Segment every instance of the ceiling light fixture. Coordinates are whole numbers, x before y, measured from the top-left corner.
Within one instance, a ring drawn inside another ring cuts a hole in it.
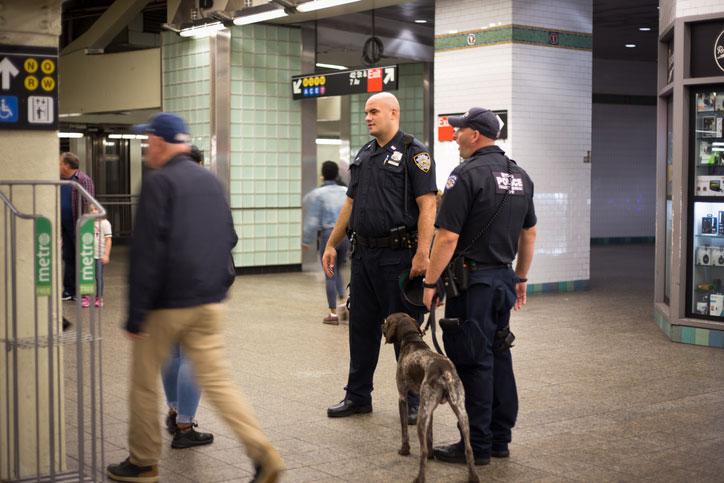
[[[636,44],[628,43],[630,44],[625,44],[625,47],[628,48],[635,48],[636,46]]]
[[[651,31],[651,28],[647,27],[640,27],[639,30],[642,31]]]
[[[322,63],[316,63],[316,66],[319,67],[330,69],[339,70],[346,70],[349,68],[346,66],[338,65]]]
[[[359,0],[313,0],[297,5],[297,10],[300,12],[308,12],[322,9],[327,8],[334,7],[346,4],[361,1]]]
[[[341,145],[341,140],[339,139],[327,138],[316,138],[315,142],[316,142],[317,145]]]
[[[84,137],[84,134],[80,132],[58,132],[58,137],[61,138],[80,138]]]
[[[253,13],[235,18],[232,22],[236,25],[245,25],[255,23],[262,22],[279,18],[286,16],[288,14],[282,9],[274,9],[257,13]]]
[[[423,24],[427,23],[427,20],[423,19],[416,19],[415,21],[414,19],[414,23]]]
[[[180,37],[192,37],[196,39],[204,38],[210,36],[211,34],[226,28],[223,23],[219,22],[212,22],[196,26],[193,26],[181,29],[179,33]]]

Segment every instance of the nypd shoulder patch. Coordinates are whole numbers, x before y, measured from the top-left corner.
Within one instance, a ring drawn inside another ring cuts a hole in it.
[[[418,168],[424,172],[428,172],[431,167],[431,159],[429,153],[423,152],[414,156],[414,161]]]
[[[457,176],[455,175],[450,175],[447,180],[445,184],[445,189],[448,190],[454,187],[455,184],[457,180]]]

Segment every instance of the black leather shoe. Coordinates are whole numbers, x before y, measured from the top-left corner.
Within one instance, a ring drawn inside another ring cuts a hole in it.
[[[508,458],[510,455],[510,451],[506,448],[493,448],[491,451],[491,456],[495,458]]]
[[[416,425],[418,418],[418,413],[419,407],[417,406],[408,406],[408,425]]]
[[[464,450],[456,443],[445,446],[439,446],[434,448],[433,453],[434,457],[439,460],[445,462],[462,464],[466,464],[466,460]],[[480,457],[474,455],[474,462],[476,466],[482,466],[490,464],[490,457]]]
[[[354,414],[363,413],[372,413],[372,407],[371,403],[363,404],[358,404],[348,399],[344,399],[339,403],[328,408],[327,411],[328,417],[333,418],[346,417]]]

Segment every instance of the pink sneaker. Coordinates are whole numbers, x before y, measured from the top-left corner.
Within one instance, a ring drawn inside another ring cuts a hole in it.
[[[90,306],[90,298],[87,296],[83,296],[82,299],[82,307],[87,308]]]
[[[103,299],[98,297],[96,297],[95,302],[95,307],[101,307],[105,304],[103,304]]]

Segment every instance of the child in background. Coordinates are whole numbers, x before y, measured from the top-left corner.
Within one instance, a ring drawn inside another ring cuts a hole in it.
[[[95,265],[96,288],[95,307],[103,306],[103,275],[104,265],[109,263],[109,259],[112,245],[112,231],[110,222],[105,217],[95,221],[94,225],[95,243]],[[82,306],[88,308],[91,303],[89,296],[83,296]],[[91,213],[98,213],[98,210],[91,204],[90,209]]]

